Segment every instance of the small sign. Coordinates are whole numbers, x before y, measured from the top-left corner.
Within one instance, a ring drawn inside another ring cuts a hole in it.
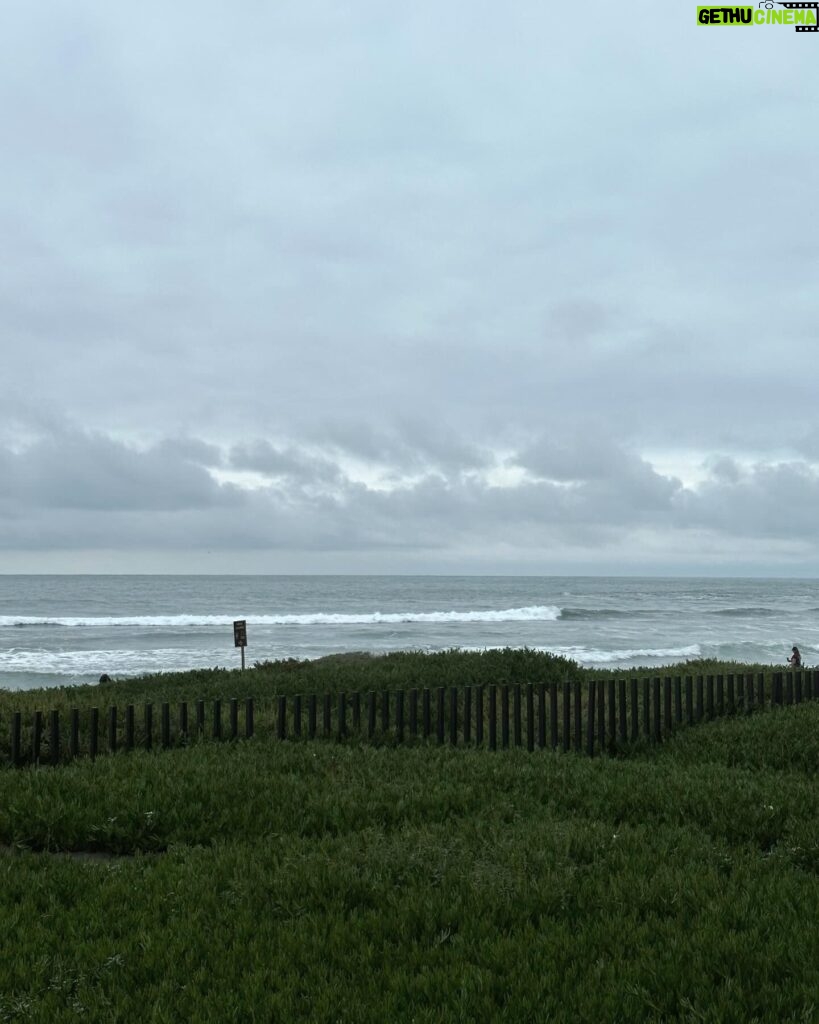
[[[247,646],[247,637],[246,620],[237,620],[233,622],[234,638],[234,646],[243,648]]]

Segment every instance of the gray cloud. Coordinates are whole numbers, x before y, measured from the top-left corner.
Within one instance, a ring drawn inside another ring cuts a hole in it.
[[[5,363],[0,389],[0,505],[6,552],[105,549],[112,563],[139,545],[162,552],[214,549],[303,552],[304,564],[342,568],[344,550],[378,570],[381,550],[399,550],[410,567],[427,548],[449,565],[525,565],[528,551],[547,569],[559,549],[580,565],[638,565],[673,550],[680,566],[702,566],[739,538],[737,559],[768,568],[797,555],[819,561],[810,512],[819,437],[811,387],[817,372],[816,244],[810,191],[819,153],[811,131],[816,55],[792,30],[710,31],[696,26],[692,11],[660,10],[644,0],[624,11],[597,0],[582,10],[521,2],[343,6],[310,0],[232,10],[215,3],[142,4],[139,12],[82,0],[68,8],[6,11],[0,46],[0,113],[5,128],[0,175],[0,327]],[[679,465],[705,462],[704,481],[688,481]]]
[[[705,480],[693,488],[654,469],[647,461],[608,438],[579,435],[542,438],[510,456],[506,466],[523,468],[528,476],[500,484],[492,480],[498,464],[476,473],[456,464],[449,474],[439,464],[414,478],[386,488],[352,479],[330,449],[319,455],[257,439],[224,452],[193,438],[165,439],[144,449],[92,433],[76,431],[44,437],[20,449],[0,448],[0,523],[4,558],[18,551],[124,552],[153,551],[173,561],[197,553],[223,569],[255,552],[262,568],[299,556],[312,567],[345,555],[354,565],[378,555],[385,567],[414,565],[420,558],[471,558],[474,563],[525,565],[531,557],[540,565],[571,550],[577,560],[603,551],[639,565],[647,550],[717,553],[737,552],[737,540],[757,542],[760,550],[789,561],[803,557],[819,539],[813,509],[819,496],[818,468],[804,462],[742,465],[726,455],[710,461]],[[269,481],[250,489],[217,481],[213,473],[248,469]],[[409,462],[420,467],[428,454],[423,446]]]
[[[40,439],[18,452],[0,449],[0,499],[13,508],[48,510],[58,516],[67,510],[157,511],[207,508],[225,504],[234,505],[244,500],[242,493],[232,487],[218,485],[199,460],[213,457],[213,448],[200,442],[168,441],[143,451],[100,435],[75,432]]]
[[[819,524],[815,511],[819,503],[819,472],[815,466],[802,462],[758,464],[744,470],[731,460],[725,459],[715,463],[711,477],[696,491],[679,496],[677,511],[680,522],[687,526],[704,527],[727,536],[755,538],[778,538],[815,544],[819,539]]]
[[[230,448],[226,462],[231,469],[251,471],[286,482],[289,486],[302,485],[307,486],[316,484],[326,486],[341,482],[341,470],[328,456],[316,455],[288,445],[278,447],[263,439],[235,445]]]

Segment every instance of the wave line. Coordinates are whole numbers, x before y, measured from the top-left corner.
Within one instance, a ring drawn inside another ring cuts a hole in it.
[[[245,615],[248,625],[284,626],[337,625],[366,625],[416,623],[481,623],[540,621],[556,621],[560,615],[560,609],[553,606],[530,606],[500,610],[470,610],[464,611],[339,613],[323,612],[301,614]],[[230,626],[236,616],[216,615],[168,615],[164,616],[102,616],[62,617],[0,616],[0,627],[40,627],[51,626],[74,627],[166,627]]]

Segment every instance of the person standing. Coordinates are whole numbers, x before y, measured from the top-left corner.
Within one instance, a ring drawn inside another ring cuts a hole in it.
[[[802,666],[802,661],[800,652],[797,646],[792,646],[792,654],[788,659],[791,668],[796,669],[800,669]]]

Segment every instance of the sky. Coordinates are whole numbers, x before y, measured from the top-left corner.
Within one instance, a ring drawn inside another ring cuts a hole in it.
[[[817,260],[819,36],[782,26],[699,26],[695,4],[538,2],[317,0],[113,4],[99,0],[6,5],[0,43],[0,572],[502,573],[819,576],[819,266]]]

